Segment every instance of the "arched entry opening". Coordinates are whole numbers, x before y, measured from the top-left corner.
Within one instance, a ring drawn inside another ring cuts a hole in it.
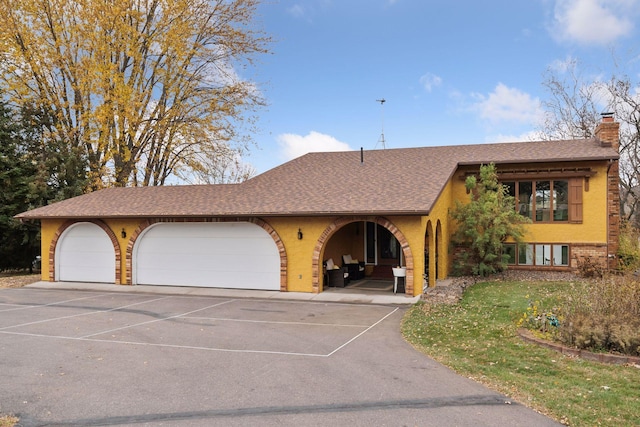
[[[352,259],[357,260],[365,265],[365,279],[373,274],[376,266],[385,266],[388,271],[386,278],[389,283],[383,287],[392,292],[393,277],[392,266],[401,265],[406,266],[405,293],[413,296],[413,288],[414,267],[413,256],[407,240],[397,227],[390,221],[383,217],[353,217],[337,219],[326,228],[317,241],[312,262],[314,274],[312,281],[314,293],[323,292],[325,285],[325,277],[324,262],[331,258],[335,264],[343,265],[343,255],[351,255]]]
[[[442,249],[441,247],[442,243],[442,226],[440,220],[437,221],[435,236],[435,275],[434,279],[437,280],[442,279],[444,271],[442,270],[443,266],[442,267],[440,258]]]
[[[424,281],[423,286],[433,286],[435,283],[435,257],[436,252],[435,245],[435,235],[433,229],[432,222],[428,221],[426,227],[424,245]]]

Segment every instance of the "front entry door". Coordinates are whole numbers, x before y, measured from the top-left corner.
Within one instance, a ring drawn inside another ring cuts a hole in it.
[[[390,231],[382,226],[372,222],[366,222],[366,260],[367,264],[382,265],[401,265],[402,252],[399,243]]]

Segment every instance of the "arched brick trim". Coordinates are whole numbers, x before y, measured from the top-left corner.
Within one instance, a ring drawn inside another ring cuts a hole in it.
[[[392,222],[383,217],[342,217],[337,219],[326,228],[321,234],[315,246],[312,257],[312,269],[313,273],[312,280],[312,287],[313,293],[320,293],[320,278],[322,275],[322,263],[320,256],[324,247],[332,235],[338,230],[349,223],[366,221],[373,222],[382,226],[391,232],[398,241],[402,249],[405,262],[407,269],[405,281],[405,293],[410,296],[413,296],[414,286],[413,282],[414,272],[414,262],[412,252],[408,242],[406,238]]]
[[[91,223],[97,225],[107,234],[111,241],[115,252],[115,284],[119,284],[121,277],[121,252],[119,243],[115,234],[108,226],[107,224],[100,220],[90,219],[86,220],[68,220],[59,227],[52,239],[49,250],[49,262],[48,269],[49,281],[55,281],[55,259],[57,244],[64,231],[73,225],[80,223]]]
[[[161,223],[188,222],[247,222],[252,223],[261,227],[269,234],[276,244],[280,257],[280,291],[283,292],[287,291],[287,267],[288,263],[286,251],[283,243],[280,237],[273,227],[265,221],[259,218],[164,218],[157,218],[153,219],[148,219],[144,221],[136,228],[128,242],[125,255],[126,281],[126,285],[132,285],[132,261],[133,249],[137,240],[143,231],[154,224]]]

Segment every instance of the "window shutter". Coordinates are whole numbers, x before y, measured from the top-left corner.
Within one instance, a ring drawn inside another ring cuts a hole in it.
[[[583,178],[573,178],[569,180],[569,222],[574,223],[582,223],[583,219],[583,185],[582,187]]]

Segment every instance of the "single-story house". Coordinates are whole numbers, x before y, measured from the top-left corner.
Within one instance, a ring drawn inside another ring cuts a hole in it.
[[[469,200],[464,184],[466,175],[476,173],[482,164],[495,163],[501,180],[516,198],[516,209],[533,220],[527,227],[525,249],[507,243],[504,248],[511,256],[511,268],[561,270],[575,270],[579,259],[588,256],[606,266],[615,262],[619,229],[618,124],[611,116],[604,116],[593,138],[586,139],[316,153],[309,153],[239,184],[119,188],[108,188],[19,214],[20,220],[41,220],[43,281],[107,282],[122,285],[180,285],[320,293],[328,284],[326,260],[342,266],[346,254],[361,268],[352,274],[379,275],[398,265],[406,267],[405,292],[410,296],[421,294],[424,285],[435,286],[436,280],[448,277],[451,265],[449,246],[453,226],[449,213],[457,200]]]

